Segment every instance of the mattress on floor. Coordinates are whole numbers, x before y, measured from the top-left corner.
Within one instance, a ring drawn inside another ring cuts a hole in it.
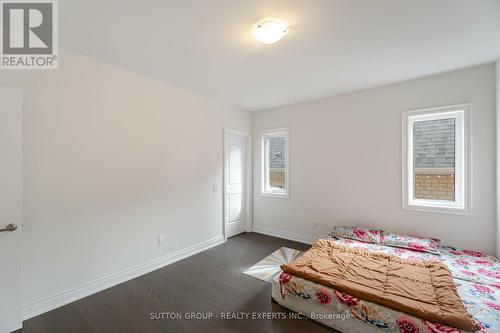
[[[423,332],[438,333],[442,332],[453,333],[463,332],[440,324],[431,323],[380,305],[362,300],[301,278],[284,274],[276,277],[273,281],[272,295],[276,302],[290,309],[303,314],[328,326],[343,332]],[[448,247],[440,247],[441,256],[411,251],[403,249],[359,242],[351,240],[341,239],[335,241],[343,245],[362,248],[377,252],[389,253],[406,258],[433,260],[441,260],[450,268],[459,294],[467,310],[483,327],[480,332],[500,332],[500,266],[497,258],[477,252]]]

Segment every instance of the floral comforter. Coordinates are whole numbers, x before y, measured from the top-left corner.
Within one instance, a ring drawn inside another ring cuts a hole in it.
[[[338,243],[346,246],[363,248],[372,251],[392,254],[400,257],[419,260],[441,260],[447,265],[453,275],[457,290],[467,310],[482,327],[480,331],[485,333],[500,332],[500,263],[498,258],[482,253],[445,246],[438,247],[441,256],[420,252],[345,239],[333,239]],[[387,331],[409,333],[460,333],[460,330],[443,325],[429,322],[399,312],[380,305],[365,301],[335,290],[297,277],[282,273],[280,277],[281,292],[284,297],[288,295],[301,298],[303,300],[333,307],[338,311],[350,314],[350,316]]]

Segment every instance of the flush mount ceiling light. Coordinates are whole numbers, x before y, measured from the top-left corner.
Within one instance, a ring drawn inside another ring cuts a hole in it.
[[[288,26],[285,21],[277,18],[265,18],[255,23],[252,28],[252,33],[255,38],[259,41],[265,44],[272,44],[278,41],[284,37],[288,30]]]

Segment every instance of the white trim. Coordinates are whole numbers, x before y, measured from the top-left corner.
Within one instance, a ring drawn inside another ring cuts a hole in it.
[[[472,171],[472,135],[471,130],[472,126],[471,122],[472,104],[463,104],[450,106],[403,112],[402,123],[402,189],[403,209],[463,215],[472,215],[472,181],[471,177]],[[456,131],[455,140],[457,148],[455,152],[456,186],[456,192],[458,196],[454,202],[450,202],[442,200],[435,200],[417,199],[413,198],[413,175],[414,171],[413,164],[412,148],[413,144],[413,123],[416,121],[424,121],[436,119],[446,119],[448,118],[454,118],[456,122]]]
[[[227,135],[232,135],[244,137],[251,137],[251,133],[248,131],[246,131],[235,129],[225,127],[224,130],[224,134]]]
[[[284,231],[276,229],[258,225],[254,225],[253,232],[268,235],[281,238],[299,242],[307,244],[312,244],[319,238],[313,236],[307,235],[303,235],[287,231]]]
[[[226,145],[226,136],[231,135],[245,137],[247,142],[246,165],[246,232],[251,232],[253,229],[253,174],[252,151],[253,138],[251,131],[245,131],[229,128],[224,128],[223,149],[223,188],[222,192],[223,200],[223,230],[224,240],[227,240],[225,203],[225,186],[226,174],[225,176],[226,168],[225,161],[226,153],[225,149]]]
[[[424,174],[429,175],[427,174],[440,175],[450,175],[455,173],[454,168],[445,167],[443,168],[415,168],[415,174]]]
[[[225,242],[223,235],[213,238],[174,252],[167,255],[130,268],[119,272],[108,275],[98,279],[59,293],[25,305],[23,305],[23,321],[59,307],[122,283],[176,262],[221,244]]]
[[[265,197],[277,198],[284,199],[288,199],[290,191],[289,188],[290,161],[289,144],[289,128],[276,128],[272,129],[260,130],[259,133],[260,137],[261,161],[260,160],[261,165],[260,196]],[[267,179],[268,175],[267,170],[267,160],[265,144],[266,144],[266,137],[279,136],[285,135],[285,191],[276,191],[274,192],[266,191],[266,183],[270,181]]]

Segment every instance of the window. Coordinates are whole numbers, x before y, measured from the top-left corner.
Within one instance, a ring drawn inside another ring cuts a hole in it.
[[[262,146],[262,187],[261,194],[265,196],[284,198],[288,198],[288,177],[288,129],[274,129],[272,130],[266,130],[261,132]]]
[[[403,190],[404,208],[449,213],[469,214],[471,210],[470,189],[470,138],[469,119],[472,105],[460,105],[456,106],[405,112],[403,118]]]

